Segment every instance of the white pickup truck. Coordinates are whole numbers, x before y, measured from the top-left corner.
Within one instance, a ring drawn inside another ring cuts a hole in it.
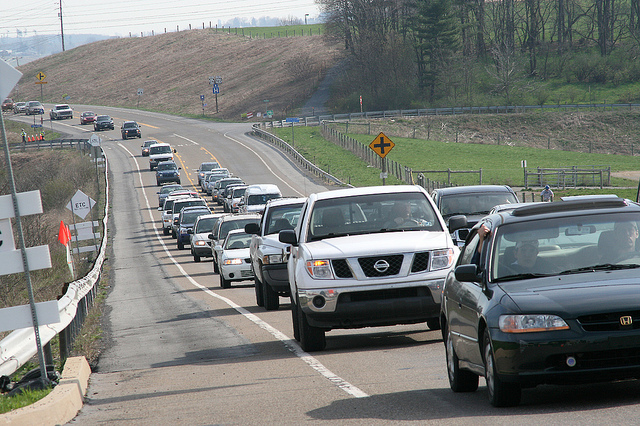
[[[283,243],[278,240],[279,232],[285,229],[294,229],[297,224],[302,206],[306,198],[282,198],[268,201],[259,224],[245,224],[245,232],[252,235],[250,247],[250,258],[254,274],[256,301],[258,306],[264,306],[266,310],[277,310],[279,306],[279,297],[290,297],[288,274],[287,270],[288,244]]]
[[[58,104],[53,107],[50,111],[50,120],[73,119],[73,110],[69,105],[65,104]]]
[[[294,337],[305,351],[323,350],[326,345],[325,333],[329,330],[343,328],[356,328],[425,322],[432,329],[439,329],[439,316],[442,285],[460,250],[454,245],[443,218],[424,189],[418,186],[402,185],[343,189],[310,195],[301,210],[301,217],[295,230],[280,230],[279,241],[292,245],[288,263],[288,272],[291,298]]]

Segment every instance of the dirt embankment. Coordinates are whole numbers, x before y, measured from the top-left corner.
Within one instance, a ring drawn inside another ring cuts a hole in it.
[[[210,29],[200,29],[142,37],[110,39],[85,45],[23,65],[18,69],[23,73],[18,92],[11,95],[20,100],[41,99],[40,90],[42,85],[44,101],[53,103],[92,104],[147,109],[185,115],[202,115],[201,95],[205,95],[205,114],[227,120],[240,120],[242,113],[272,110],[278,119],[292,113],[309,98],[330,68],[339,61],[344,52],[339,45],[327,43],[321,35],[261,39],[249,38]],[[209,77],[223,77],[217,97],[218,112]],[[38,71],[46,74],[47,85],[35,84]],[[138,89],[144,93],[138,97]]]

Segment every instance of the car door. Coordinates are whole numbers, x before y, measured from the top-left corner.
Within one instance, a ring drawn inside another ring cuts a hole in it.
[[[459,281],[456,277],[455,273],[451,273],[447,279],[445,296],[447,322],[453,341],[454,348],[459,359],[478,364],[482,362],[480,357],[478,326],[480,315],[479,306],[486,306],[486,296],[483,291],[482,283],[469,281]],[[464,247],[456,266],[476,264],[479,270],[485,266],[483,261],[487,244],[482,248],[481,256],[476,255],[479,239],[474,229],[475,234]]]

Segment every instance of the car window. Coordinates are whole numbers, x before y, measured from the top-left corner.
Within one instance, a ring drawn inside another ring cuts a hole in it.
[[[442,214],[447,216],[461,214],[467,215],[487,213],[496,205],[512,203],[518,203],[519,201],[511,192],[501,192],[499,193],[477,193],[457,194],[441,196],[439,207]]]
[[[203,218],[199,220],[198,220],[196,225],[195,228],[195,233],[211,233],[214,225],[217,220],[216,218]]]
[[[302,205],[302,203],[294,205],[277,207],[273,207],[269,209],[267,217],[265,221],[265,235],[274,234],[284,229],[293,229],[297,223],[297,220],[299,216]]]
[[[275,199],[282,198],[281,194],[277,193],[269,193],[265,194],[259,194],[249,195],[247,199],[247,204],[250,205],[259,205],[266,204],[266,202],[272,199]]]
[[[174,163],[160,163],[157,168],[159,170],[177,170],[177,165]]]
[[[201,206],[206,206],[206,201],[202,199],[195,199],[191,200],[185,201],[180,201],[174,202],[173,208],[172,210],[174,214],[178,212],[183,208],[185,207],[198,206],[203,205]]]
[[[437,215],[423,193],[401,193],[397,194],[374,194],[323,200],[316,201],[311,214],[307,238],[310,241],[337,236],[362,234],[378,232],[395,232],[411,230],[428,231],[443,231]],[[394,225],[395,214],[400,209],[405,210],[409,220]]]
[[[209,214],[210,212],[206,210],[197,210],[193,211],[183,212],[181,223],[195,223],[196,220],[198,216],[205,214]]]
[[[498,228],[492,252],[491,280],[505,280],[523,273],[550,275],[574,272],[578,270],[593,268],[605,264],[628,265],[640,265],[640,244],[636,247],[640,214],[636,213],[573,215],[559,218],[510,223]]]
[[[227,221],[222,222],[219,231],[218,239],[220,240],[224,239],[231,230],[238,229],[244,229],[244,226],[249,223],[254,223],[259,224],[259,218],[246,218],[248,219],[243,219]]]
[[[167,153],[171,153],[171,147],[167,145],[153,146],[153,144],[150,148],[150,155],[162,154]]]
[[[251,240],[251,235],[246,234],[242,233],[237,233],[239,234],[230,235],[225,244],[224,249],[241,249],[248,248],[250,244]]]

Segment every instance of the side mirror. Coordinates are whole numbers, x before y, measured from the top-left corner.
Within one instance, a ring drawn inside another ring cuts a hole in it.
[[[160,207],[159,206],[158,211],[163,211],[163,209],[164,208]]]
[[[247,224],[246,224],[244,229],[247,234],[259,235],[260,231],[260,228],[258,224],[254,223],[249,223]]]
[[[467,217],[464,215],[455,215],[450,218],[448,224],[450,234],[459,229],[468,227]]]
[[[188,229],[187,232],[189,234],[193,234],[193,232],[194,234],[193,229]]]
[[[172,150],[174,151],[172,152],[177,153],[177,150],[175,149]]]
[[[278,237],[280,242],[281,242],[293,245],[291,246],[296,246],[298,242],[297,239],[296,235],[294,230],[290,230],[286,229],[288,230],[283,230],[279,232],[279,236]]]
[[[454,274],[457,281],[464,282],[481,282],[481,278],[477,272],[477,265],[473,264],[468,264],[466,265],[461,265],[455,268]]]
[[[212,240],[214,239],[214,235],[211,233],[207,235],[208,239]]]

